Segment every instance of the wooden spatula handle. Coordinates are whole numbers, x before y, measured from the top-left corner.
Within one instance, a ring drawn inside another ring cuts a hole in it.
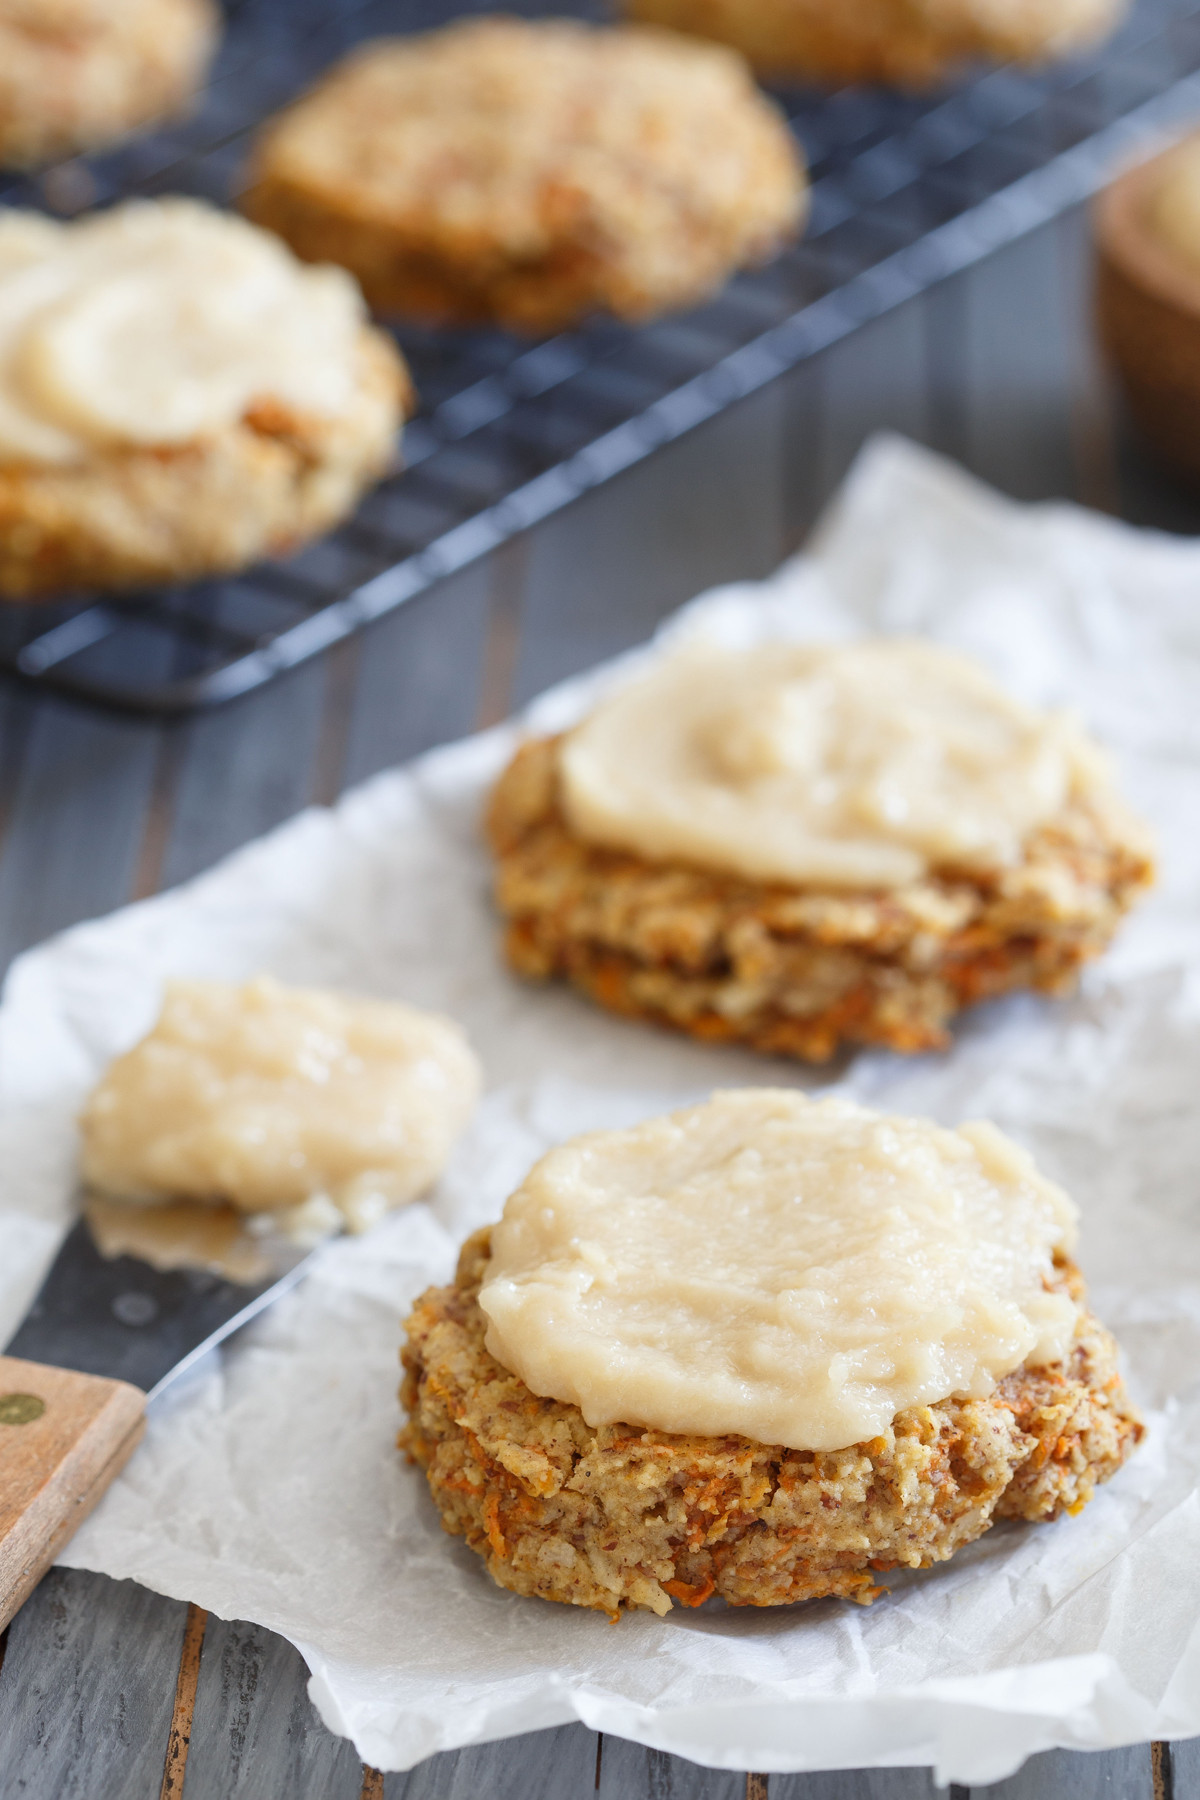
[[[8,1623],[131,1454],[144,1429],[145,1395],[133,1385],[0,1356],[0,1630]]]

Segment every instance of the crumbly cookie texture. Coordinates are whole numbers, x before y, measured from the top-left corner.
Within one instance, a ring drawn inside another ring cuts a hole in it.
[[[0,465],[0,598],[24,601],[51,598],[71,589],[116,590],[230,572],[267,555],[285,554],[334,525],[351,511],[363,492],[394,464],[398,430],[415,403],[407,369],[388,337],[372,327],[363,327],[353,399],[341,416],[303,415],[276,401],[263,401],[225,429],[183,446],[112,448],[68,467]]]
[[[133,130],[186,109],[204,75],[216,43],[219,15],[212,0],[0,0],[0,165],[29,166],[103,146]]]
[[[1081,48],[1103,36],[1126,10],[1123,0],[844,0],[834,7],[825,0],[624,0],[628,16],[719,41],[741,50],[759,72],[836,84],[864,81],[919,87],[935,83],[971,60],[985,58],[1035,63]]]
[[[754,883],[595,848],[570,834],[558,805],[558,738],[523,745],[493,792],[486,826],[497,860],[496,899],[507,922],[504,950],[513,969],[530,979],[566,978],[612,1011],[657,1022],[713,1042],[742,1042],[765,1052],[824,1062],[843,1044],[878,1044],[906,1052],[944,1047],[951,1018],[963,1007],[1020,987],[1055,993],[1070,988],[1082,963],[1105,949],[1123,915],[1154,876],[1147,835],[1105,789],[1072,801],[1057,820],[1031,834],[1021,863],[988,876],[947,871],[883,892],[836,892]]]
[[[527,332],[551,332],[599,309],[632,321],[700,300],[738,267],[766,259],[801,227],[806,189],[794,140],[776,106],[757,92],[742,59],[727,51],[640,27],[597,29],[573,21],[482,18],[416,37],[376,42],[357,52],[266,130],[255,151],[245,208],[251,218],[277,231],[307,260],[331,260],[354,271],[375,310],[450,322],[493,321]]]
[[[950,1400],[901,1412],[881,1436],[838,1452],[800,1452],[736,1437],[706,1438],[617,1425],[589,1428],[573,1405],[539,1398],[488,1354],[477,1296],[488,1263],[490,1234],[486,1229],[466,1241],[454,1285],[427,1290],[409,1318],[402,1400],[410,1415],[399,1444],[424,1472],[444,1527],[481,1555],[497,1585],[525,1594],[606,1611],[698,1605],[715,1593],[734,1605],[777,1605],[835,1595],[865,1604],[881,1594],[880,1574],[942,1562],[1002,1518],[1038,1522],[1079,1511],[1135,1448],[1144,1430],[1121,1382],[1113,1339],[1082,1304],[1074,1344],[1062,1364],[1015,1370],[986,1400]],[[1058,1280],[1081,1302],[1085,1291],[1077,1270],[1064,1258]]]

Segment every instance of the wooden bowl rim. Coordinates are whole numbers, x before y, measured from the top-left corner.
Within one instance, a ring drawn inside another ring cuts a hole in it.
[[[1200,324],[1200,254],[1194,265],[1171,248],[1149,222],[1149,202],[1167,170],[1185,148],[1200,146],[1200,130],[1194,130],[1118,176],[1098,197],[1094,210],[1095,239],[1101,256],[1132,283]]]

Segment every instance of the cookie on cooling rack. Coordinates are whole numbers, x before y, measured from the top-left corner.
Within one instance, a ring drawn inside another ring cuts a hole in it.
[[[1074,1207],[995,1126],[978,1123],[953,1130],[788,1091],[743,1089],[628,1130],[592,1133],[547,1154],[507,1203],[500,1224],[467,1240],[453,1285],[427,1290],[406,1325],[403,1447],[424,1472],[444,1528],[480,1555],[496,1584],[520,1594],[609,1612],[696,1607],[715,1594],[733,1605],[775,1606],[829,1596],[870,1603],[887,1571],[940,1564],[1003,1518],[1034,1523],[1079,1511],[1134,1450],[1144,1430],[1122,1386],[1114,1340],[1089,1310],[1070,1252]]]
[[[134,202],[66,224],[14,209],[0,219],[0,598],[37,599],[80,588],[111,590],[235,571],[264,555],[286,552],[341,520],[390,465],[412,395],[406,368],[390,340],[366,322],[360,293],[345,270],[305,267],[269,233],[195,200],[176,198]]]
[[[1147,834],[1119,800],[1104,755],[1067,716],[1029,711],[968,659],[920,640],[873,639],[851,646],[781,644],[746,650],[697,646],[674,652],[640,680],[610,695],[572,732],[523,745],[493,792],[488,820],[508,962],[529,979],[565,978],[608,1009],[713,1041],[819,1062],[856,1043],[916,1052],[946,1045],[949,1022],[963,1006],[1018,988],[1060,992],[1105,945],[1154,872]]]
[[[1126,9],[1125,0],[840,0],[834,5],[827,0],[624,0],[627,16],[735,46],[762,75],[835,84],[870,81],[916,88],[935,83],[976,59],[990,59],[1034,63],[1077,50],[1103,36]]]
[[[250,217],[278,232],[306,259],[336,261],[354,272],[376,311],[452,323],[493,322],[535,334],[565,327],[598,310],[633,321],[700,301],[739,267],[767,259],[801,228],[806,189],[795,142],[776,107],[756,91],[742,60],[729,52],[642,27],[597,29],[574,21],[473,18],[424,35],[377,41],[354,53],[306,97],[266,128],[254,152],[244,206]]]
[[[30,166],[106,145],[129,132],[186,109],[204,75],[216,43],[219,13],[212,0],[0,0],[0,166]]]

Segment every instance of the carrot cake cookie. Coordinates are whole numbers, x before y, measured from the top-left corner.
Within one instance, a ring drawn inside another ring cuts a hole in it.
[[[278,233],[305,259],[338,262],[355,273],[375,310],[454,324],[487,321],[534,333],[555,331],[599,310],[633,321],[695,303],[720,286],[736,268],[767,259],[800,229],[807,201],[799,153],[782,115],[756,88],[740,56],[650,28],[595,28],[575,21],[489,17],[464,20],[428,34],[377,41],[355,52],[314,90],[268,127],[254,151],[244,209]]]
[[[917,88],[937,83],[978,59],[1036,63],[1084,48],[1109,32],[1126,10],[1125,0],[841,0],[834,6],[827,0],[624,0],[628,16],[721,42],[740,50],[761,74],[838,85],[855,82],[877,82]]]
[[[342,519],[394,460],[398,430],[413,401],[407,371],[391,340],[367,323],[358,287],[342,269],[305,267],[270,234],[198,201],[176,197],[131,202],[68,224],[14,209],[0,218],[0,598],[47,598],[73,589],[120,589],[221,573],[294,548]]]
[[[497,1584],[516,1592],[607,1611],[698,1605],[715,1593],[734,1605],[776,1605],[833,1595],[869,1603],[887,1572],[941,1563],[1001,1519],[1040,1521],[1079,1511],[1135,1448],[1143,1429],[1121,1383],[1114,1340],[1090,1312],[1072,1255],[1075,1208],[1019,1147],[985,1122],[953,1129],[781,1090],[742,1090],[624,1131],[588,1134],[544,1156],[506,1205],[501,1223],[467,1240],[453,1285],[425,1292],[408,1320],[402,1446],[424,1472],[444,1527],[478,1552]]]
[[[704,1038],[821,1062],[844,1044],[879,1044],[911,1052],[944,1046],[951,1017],[965,1005],[1021,987],[1060,992],[1109,941],[1121,917],[1153,875],[1147,835],[1118,799],[1105,756],[1067,716],[1035,713],[1008,696],[973,661],[927,642],[877,638],[846,646],[780,644],[744,651],[691,648],[669,654],[647,675],[609,696],[572,732],[524,744],[498,784],[487,815],[508,961],[524,977],[565,977],[607,1008]]]
[[[29,166],[104,146],[129,132],[186,110],[207,69],[216,42],[219,16],[214,0],[0,0],[0,166]]]

